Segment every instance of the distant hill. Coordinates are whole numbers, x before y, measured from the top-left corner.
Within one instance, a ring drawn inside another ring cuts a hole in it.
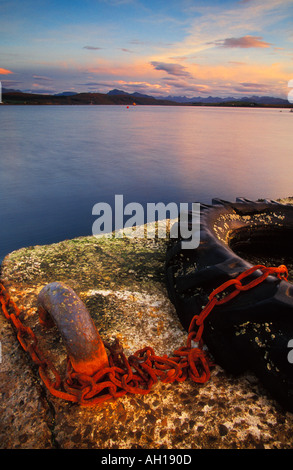
[[[114,93],[113,94],[91,93],[82,93],[74,94],[66,92],[55,95],[41,94],[25,93],[14,90],[5,90],[2,94],[2,100],[4,104],[11,105],[15,104],[46,105],[133,105],[134,103],[138,105],[178,105],[177,103],[173,103],[167,100],[154,98],[149,96],[142,96],[139,94],[135,94],[131,95],[127,93],[118,94]]]
[[[67,91],[69,92],[64,92],[53,95],[56,96],[73,96],[79,93],[73,92]]]
[[[136,92],[132,93],[128,93],[124,91],[116,89],[113,89],[106,94],[110,96],[124,95],[131,96],[135,98],[154,98],[154,97],[149,95],[143,94]],[[162,97],[158,99],[171,101],[173,100],[168,100],[168,98],[164,97]]]
[[[293,107],[287,100],[273,97],[261,96],[255,96],[238,98],[230,97],[223,98],[210,96],[206,98],[199,97],[189,98],[182,96],[175,96],[159,97],[155,98],[152,96],[136,92],[132,93],[128,93],[122,90],[114,89],[105,94],[101,93],[78,93],[66,91],[55,95],[27,93],[16,90],[2,88],[2,100],[4,104],[57,105],[129,105],[135,104],[140,105],[188,106],[233,106],[246,107],[250,106],[265,107]]]
[[[128,95],[130,94],[122,90],[114,89],[112,90],[111,90],[106,94],[110,96],[123,95]]]
[[[21,92],[20,90],[10,89],[2,87],[2,94],[14,92],[21,93]]]

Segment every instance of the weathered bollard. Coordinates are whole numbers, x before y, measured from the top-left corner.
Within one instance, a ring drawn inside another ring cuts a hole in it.
[[[44,287],[40,292],[38,296],[38,308],[40,323],[49,328],[56,325],[61,335],[65,345],[73,368],[76,372],[86,374],[90,376],[105,367],[108,367],[108,357],[102,340],[85,305],[73,290],[65,285],[61,282],[52,282]]]

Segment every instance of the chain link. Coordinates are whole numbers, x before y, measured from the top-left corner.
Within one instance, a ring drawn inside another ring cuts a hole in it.
[[[274,274],[280,279],[288,280],[288,272],[286,266],[282,265],[278,267],[266,267],[262,265],[257,265],[241,273],[238,277],[224,283],[210,294],[208,303],[199,315],[194,315],[190,325],[186,345],[173,352],[173,357],[157,356],[151,347],[143,348],[127,358],[117,338],[113,344],[104,343],[109,352],[109,366],[97,372],[92,376],[75,372],[68,356],[65,379],[62,380],[60,375],[51,362],[39,348],[37,338],[31,329],[23,324],[19,317],[21,312],[6,290],[4,285],[0,283],[0,303],[5,316],[15,327],[18,340],[24,350],[28,352],[32,360],[38,367],[40,377],[51,394],[59,398],[86,406],[90,406],[121,397],[127,393],[136,394],[148,394],[159,379],[163,383],[183,382],[189,378],[198,383],[206,383],[210,377],[210,369],[213,364],[208,354],[203,348],[202,336],[204,327],[204,321],[216,305],[221,305],[228,302],[242,291],[246,291],[261,283],[270,275]],[[257,269],[263,273],[245,285],[241,281],[252,275]],[[192,342],[196,343],[197,347],[192,347]],[[229,288],[234,290],[225,293]]]

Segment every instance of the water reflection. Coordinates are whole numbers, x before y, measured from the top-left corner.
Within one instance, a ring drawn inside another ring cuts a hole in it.
[[[210,108],[138,106],[128,109],[123,106],[51,106],[2,106],[0,110],[1,147],[0,162],[0,219],[0,260],[6,253],[23,246],[49,243],[76,236],[90,234],[93,221],[92,208],[95,203],[102,202],[113,204],[115,194],[123,194],[125,202],[138,202],[142,204],[149,202],[209,202],[214,197],[232,200],[239,196],[255,199],[260,197],[273,198],[291,195],[293,167],[292,158],[292,114],[273,109]]]

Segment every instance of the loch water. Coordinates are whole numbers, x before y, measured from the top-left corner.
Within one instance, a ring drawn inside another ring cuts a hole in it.
[[[92,235],[92,224],[97,217],[92,214],[93,206],[99,202],[109,203],[114,210],[115,195],[123,195],[124,205],[134,201],[145,207],[147,203],[190,203],[194,202],[209,203],[215,197],[233,201],[237,197],[245,197],[249,199],[267,198],[274,199],[292,195],[293,159],[293,115],[288,109],[266,108],[238,108],[167,106],[60,106],[4,106],[0,107],[0,263],[7,253],[25,246],[48,244],[83,235]]]

